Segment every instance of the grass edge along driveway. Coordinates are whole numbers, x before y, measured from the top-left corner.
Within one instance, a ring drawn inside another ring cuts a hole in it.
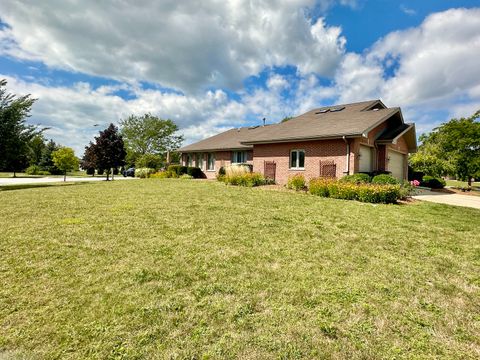
[[[479,297],[480,275],[480,211],[421,202],[410,205],[375,205],[315,197],[303,194],[232,187],[214,182],[165,179],[101,183],[78,186],[55,186],[0,192],[0,352],[14,358],[189,358],[209,359],[424,358],[480,358],[480,320]]]

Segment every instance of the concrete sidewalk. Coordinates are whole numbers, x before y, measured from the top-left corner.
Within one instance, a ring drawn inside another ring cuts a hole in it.
[[[439,192],[429,191],[430,190],[419,189],[417,191],[417,195],[412,196],[414,199],[427,201],[437,203],[474,208],[480,209],[480,196],[470,195],[465,195],[453,193],[451,194]]]
[[[36,184],[62,182],[64,181],[63,177],[43,177],[39,178],[0,178],[0,186],[11,185]],[[84,177],[78,177],[66,176],[66,182],[81,182],[102,181],[106,181],[106,176]],[[118,175],[114,177],[114,181],[121,180],[133,180],[136,178],[128,177],[123,177],[122,175]]]

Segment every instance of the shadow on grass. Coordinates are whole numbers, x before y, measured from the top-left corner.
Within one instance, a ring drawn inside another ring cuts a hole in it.
[[[21,190],[33,188],[52,187],[66,186],[81,185],[85,185],[90,184],[87,182],[70,182],[66,183],[53,183],[31,184],[22,184],[8,185],[4,185],[0,186],[0,192],[5,191],[17,190]]]

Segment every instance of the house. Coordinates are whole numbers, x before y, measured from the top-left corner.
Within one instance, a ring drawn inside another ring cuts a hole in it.
[[[390,172],[395,177],[402,180],[407,178],[407,155],[417,150],[415,124],[405,124],[400,107],[388,108],[379,100],[361,102],[318,108],[284,122],[270,125],[235,128],[181,148],[183,165],[200,167],[208,178],[214,178],[220,167],[238,163],[252,163],[254,172],[259,172],[281,184],[286,183],[289,176],[296,174],[304,174],[307,179],[322,176],[340,178],[345,175],[356,173]]]

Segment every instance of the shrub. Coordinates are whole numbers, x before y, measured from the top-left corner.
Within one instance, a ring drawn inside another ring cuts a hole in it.
[[[309,183],[308,189],[311,194],[320,196],[325,197],[329,197],[329,188],[331,184],[332,183],[336,181],[332,179],[322,178],[314,178],[316,179],[311,179]]]
[[[97,174],[99,175],[103,175],[104,173],[104,169],[97,169]]]
[[[137,168],[139,169],[135,169],[135,177],[144,178],[148,178],[153,174],[155,173],[155,169],[151,168]]]
[[[224,167],[222,167],[224,166],[220,167],[216,175],[216,179],[223,182],[225,180],[226,172]]]
[[[287,183],[287,188],[292,189],[297,191],[305,189],[306,185],[306,181],[304,175],[302,174],[296,174],[289,177]]]
[[[424,186],[434,189],[440,189],[445,187],[446,183],[442,178],[438,178],[430,176],[424,176],[422,180],[421,185]]]
[[[155,173],[154,173],[150,175],[150,178],[155,178],[162,179],[171,177],[169,172],[167,171],[160,171]]]
[[[396,178],[388,174],[382,174],[374,176],[371,182],[374,184],[388,184],[395,185],[400,183]]]
[[[180,176],[180,179],[193,179],[195,178],[191,175],[187,174],[184,174]]]
[[[232,185],[236,185],[250,187],[265,185],[266,181],[262,174],[258,173],[248,172],[243,174],[239,174],[225,175],[223,181],[227,184]]]
[[[41,168],[37,165],[30,165],[25,171],[26,174],[31,175],[38,175],[38,174],[41,170]]]
[[[144,154],[137,158],[135,162],[135,167],[138,168],[153,168],[157,170],[161,168],[163,165],[163,161],[161,156],[153,154]]]
[[[89,175],[94,175],[95,173],[95,169],[93,168],[87,168],[86,170],[86,174]]]
[[[179,177],[180,176],[187,173],[187,168],[186,166],[178,165],[170,165],[169,167],[168,165],[167,171],[174,173]]]
[[[352,183],[356,184],[363,183],[369,183],[371,180],[370,176],[368,174],[360,173],[355,173],[357,174],[347,175],[345,176],[340,179],[341,182],[348,183]]]
[[[197,167],[188,167],[187,170],[187,174],[191,176],[193,178],[203,178],[204,176],[204,175],[201,169]],[[184,175],[186,174],[181,174]]]
[[[118,175],[119,173],[119,169],[117,168],[113,168],[113,175]]]
[[[364,202],[377,203],[395,203],[398,199],[402,197],[401,189],[400,185],[360,183],[357,184],[343,181],[338,181],[331,179],[318,178],[316,179],[312,179],[309,184],[309,192],[314,195],[339,199],[352,200],[356,200]]]

